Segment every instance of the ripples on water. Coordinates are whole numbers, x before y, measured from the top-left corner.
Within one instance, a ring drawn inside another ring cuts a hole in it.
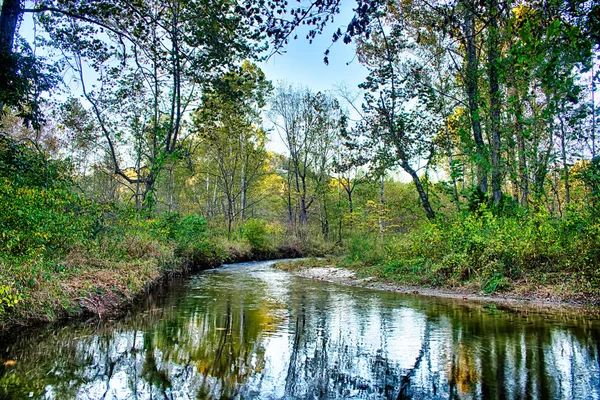
[[[206,398],[323,399],[353,398],[360,399],[449,399],[542,399],[559,398],[600,399],[600,322],[595,315],[582,313],[500,309],[495,306],[396,294],[311,281],[272,269],[269,262],[234,265],[202,273],[154,294],[126,319],[92,326],[73,324],[20,332],[0,345],[0,398],[77,399],[202,399]]]

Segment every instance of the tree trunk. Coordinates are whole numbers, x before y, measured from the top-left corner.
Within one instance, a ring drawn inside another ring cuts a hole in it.
[[[419,195],[421,203],[426,213],[427,218],[430,220],[435,220],[435,214],[430,204],[428,196],[416,172],[410,165],[407,161],[402,161],[401,165],[404,170],[411,176]]]
[[[570,205],[570,186],[569,167],[567,162],[566,139],[566,133],[564,123],[563,115],[560,115],[559,118],[561,134],[561,155],[563,171],[564,176],[565,198],[565,203]]]
[[[0,16],[0,50],[2,57],[11,57],[18,20],[21,13],[20,2],[19,0],[3,0]]]
[[[383,223],[384,201],[384,194],[385,182],[383,174],[380,179],[379,202],[378,222],[379,232],[379,240],[381,241],[383,238],[384,227]]]
[[[498,7],[498,0],[490,0],[488,8],[491,14],[490,16],[488,32],[489,32],[488,45],[488,70],[490,105],[490,110],[491,124],[490,122],[492,144],[491,149],[492,179],[492,191],[494,203],[499,204],[501,200],[502,194],[501,190],[502,180],[500,161],[501,144],[500,123],[500,99],[499,76],[499,71],[498,62],[499,56]]]
[[[307,224],[307,202],[306,198],[307,192],[306,175],[300,175],[301,181],[300,205],[300,225],[304,228]]]
[[[342,242],[343,219],[342,205],[341,200],[341,194],[339,178],[338,179],[337,189],[337,193],[338,221],[338,244]]]
[[[464,32],[466,52],[466,73],[465,82],[470,114],[470,118],[473,131],[473,135],[476,146],[477,189],[483,196],[487,195],[488,190],[487,165],[487,155],[486,146],[483,138],[480,118],[479,101],[478,70],[478,60],[475,39],[476,33],[474,15],[472,11],[466,10],[465,23],[463,28]]]
[[[521,131],[521,133],[517,135],[518,145],[518,149],[520,184],[520,202],[521,206],[526,207],[528,206],[529,186],[529,176],[527,164],[527,158],[525,146],[525,140]]]
[[[348,199],[349,207],[349,217],[350,215],[349,222],[349,228],[352,229],[353,225],[353,214],[354,210],[353,203],[353,199],[352,195],[353,191],[350,187],[350,183],[348,180],[348,187],[346,190]]]
[[[240,137],[241,153],[243,161],[241,166],[240,175],[241,190],[240,197],[240,219],[243,224],[245,220],[245,215],[247,200],[247,190],[246,171],[246,167],[248,158],[246,154],[245,139],[243,136]]]
[[[522,103],[521,97],[516,99],[517,105],[515,112],[515,122],[514,127],[517,146],[518,167],[519,179],[518,177],[519,185],[520,203],[522,207],[528,207],[529,185],[529,180],[527,164],[527,157],[525,143],[525,139],[523,135],[522,118],[523,118]]]
[[[516,146],[516,135],[513,128],[513,131],[510,136],[507,145],[507,159],[506,166],[508,173],[509,180],[512,188],[511,191],[512,198],[515,203],[518,203],[519,199],[519,192],[518,169],[518,162]]]
[[[460,211],[460,202],[457,184],[456,178],[454,170],[454,161],[453,157],[451,136],[449,131],[448,120],[448,116],[445,119],[445,131],[447,139],[446,153],[448,158],[449,165],[450,175],[452,182],[453,197],[453,201],[455,205],[458,213]]]
[[[307,214],[306,201],[305,194],[302,194],[300,200],[300,226],[305,227],[307,223]]]
[[[168,202],[168,210],[169,212],[173,212],[175,208],[175,199],[174,192],[175,188],[174,175],[174,166],[171,164],[169,167],[169,175],[167,188],[168,194],[167,192]]]
[[[144,190],[142,194],[141,205],[141,210],[142,210],[148,213],[148,217],[151,214],[154,208],[154,187],[156,179],[152,176],[150,176],[144,181]]]
[[[292,180],[291,175],[291,159],[288,163],[287,186],[287,196],[288,218],[288,222],[290,229],[291,227],[292,232],[294,232],[294,220],[292,200],[291,194],[292,190],[291,181]]]
[[[553,169],[552,180],[552,184],[553,194],[552,201],[551,214],[556,214],[556,210],[558,210],[558,214],[562,217],[562,206],[559,193],[559,189],[560,185],[559,182],[560,180],[558,174],[558,167],[556,164]]]
[[[594,80],[595,74],[595,60],[592,56],[591,61],[591,93],[592,113],[593,119],[592,117],[591,145],[591,154],[593,160],[596,156],[596,114],[595,91],[595,84]]]
[[[5,85],[10,86],[13,64],[13,44],[19,17],[21,13],[20,2],[19,0],[3,0],[2,7],[0,14],[0,82],[3,86]],[[0,112],[1,114],[4,104],[3,99],[0,97]],[[2,88],[4,91],[5,87]]]
[[[233,207],[234,205],[234,201],[231,197],[229,193],[226,195],[227,199],[227,218],[228,236],[229,240],[231,238],[232,228],[234,216],[234,211]]]
[[[329,224],[328,215],[327,202],[325,198],[323,200],[321,210],[322,208],[321,223],[322,233],[324,240],[328,241],[329,235]]]

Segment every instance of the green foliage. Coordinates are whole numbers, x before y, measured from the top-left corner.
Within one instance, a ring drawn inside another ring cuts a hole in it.
[[[207,232],[207,226],[206,221],[203,217],[196,215],[187,215],[179,221],[178,232],[178,239],[181,241],[201,241],[205,236]]]
[[[584,166],[579,172],[579,178],[583,181],[587,188],[589,192],[590,200],[591,198],[590,206],[597,211],[600,211],[600,157],[596,157]]]
[[[48,250],[64,250],[92,239],[101,229],[102,212],[99,206],[83,199],[79,196],[64,189],[46,189],[35,187],[21,187],[15,186],[5,178],[0,180],[0,219],[3,223],[0,228],[0,248],[3,252],[15,255]]]
[[[70,180],[68,163],[48,159],[46,155],[33,148],[0,134],[0,219],[2,223],[0,227],[0,248],[4,254],[16,255],[45,253],[47,251],[63,251],[73,246],[80,245],[92,239],[101,230],[102,214],[102,207],[81,197],[67,189]]]
[[[6,308],[11,308],[16,306],[22,299],[22,294],[16,293],[14,289],[10,286],[0,285],[0,316],[4,313]]]
[[[26,122],[37,128],[43,124],[44,120],[42,109],[43,101],[40,94],[56,87],[60,79],[59,71],[56,64],[53,65],[38,54],[36,55],[31,45],[22,39],[18,39],[16,45],[16,51],[8,54],[2,47],[0,51],[0,104],[4,104],[15,109],[20,117]]]
[[[166,239],[177,243],[184,244],[202,241],[206,237],[207,228],[206,219],[197,215],[188,215],[183,217],[178,213],[165,213],[152,220],[147,221],[153,236],[158,239]]]
[[[568,212],[561,218],[556,218],[543,211],[511,217],[495,215],[482,204],[478,214],[460,215],[451,220],[428,223],[406,234],[392,236],[385,239],[385,254],[378,254],[376,240],[358,236],[348,243],[348,253],[354,264],[365,265],[367,270],[384,278],[400,280],[404,282],[437,286],[461,285],[470,282],[476,282],[485,294],[511,289],[515,283],[526,278],[535,281],[541,277],[560,277],[569,276],[586,293],[600,295],[600,286],[596,267],[600,261],[600,224],[592,222],[591,215],[574,210]]]
[[[346,245],[347,246],[346,261],[350,263],[360,262],[366,265],[374,265],[382,262],[385,258],[385,253],[377,239],[376,235],[372,233],[362,233],[358,234],[354,234],[347,240]]]
[[[49,159],[45,154],[32,146],[21,143],[0,133],[0,177],[5,178],[16,186],[41,187],[45,188],[58,187],[64,187],[71,182],[70,173],[70,167],[68,163],[64,161],[54,160]]]
[[[247,240],[254,250],[262,251],[266,250],[268,245],[267,228],[267,224],[265,220],[252,218],[246,221],[245,222],[242,228],[242,235],[245,240]]]

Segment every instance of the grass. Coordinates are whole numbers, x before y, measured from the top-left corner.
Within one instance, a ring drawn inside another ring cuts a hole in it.
[[[329,256],[324,258],[319,258],[313,257],[296,260],[288,260],[276,262],[274,265],[274,267],[280,270],[288,272],[292,272],[301,270],[309,268],[322,267],[330,267],[337,264],[338,259],[333,256]]]
[[[96,316],[109,316],[117,314],[136,297],[165,277],[213,267],[229,262],[296,257],[307,255],[322,255],[322,248],[311,242],[285,237],[275,238],[257,248],[242,236],[231,239],[213,234],[202,221],[166,215],[154,220],[122,217],[111,219],[94,239],[78,245],[70,245],[60,250],[34,251],[23,254],[6,254],[0,257],[0,329],[15,325],[20,325],[88,314]]]
[[[594,217],[581,212],[573,212],[556,219],[543,213],[514,216],[498,216],[484,210],[478,215],[456,216],[452,219],[424,224],[407,233],[387,233],[382,241],[376,234],[360,233],[346,239],[344,255],[328,260],[307,260],[281,265],[285,270],[292,270],[320,266],[334,266],[354,269],[359,277],[372,277],[380,281],[427,287],[452,289],[485,294],[504,294],[573,301],[597,304],[600,300],[600,225],[594,221]]]

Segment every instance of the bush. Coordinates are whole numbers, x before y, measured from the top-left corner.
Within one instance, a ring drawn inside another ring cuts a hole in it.
[[[7,308],[11,308],[17,305],[22,299],[22,295],[18,293],[10,286],[0,285],[0,317],[4,314]]]
[[[0,177],[5,178],[15,186],[23,187],[56,188],[58,187],[65,188],[71,183],[70,164],[64,161],[50,160],[47,156],[31,146],[18,142],[4,134],[0,134]]]
[[[176,239],[181,243],[186,242],[188,243],[203,242],[206,237],[207,229],[206,219],[197,215],[188,215],[179,221],[178,228],[176,234]]]
[[[206,219],[197,215],[189,215],[182,218],[179,213],[164,213],[155,220],[148,221],[151,231],[154,237],[160,240],[166,239],[182,245],[203,241],[206,236],[207,228]]]
[[[377,234],[370,233],[372,234],[359,234],[353,235],[346,241],[347,251],[346,260],[351,263],[360,263],[366,265],[375,265],[384,262],[386,258],[385,250],[379,242]]]
[[[568,211],[562,218],[554,217],[543,211],[504,216],[496,216],[483,205],[478,214],[460,215],[450,220],[427,223],[409,233],[387,237],[383,245],[378,245],[376,239],[365,235],[354,235],[348,242],[348,261],[366,267],[370,272],[391,279],[414,283],[437,285],[449,285],[476,282],[485,294],[510,289],[514,282],[525,276],[533,283],[542,276],[570,277],[591,293],[600,293],[597,267],[600,263],[600,224],[594,222],[593,216],[576,210]]]
[[[16,255],[54,250],[64,250],[72,246],[86,242],[95,237],[102,227],[102,210],[98,205],[85,200],[79,196],[64,189],[47,189],[35,187],[22,187],[14,185],[6,179],[0,179],[0,219],[2,223],[0,227],[0,248],[4,253]]]
[[[268,249],[267,226],[267,222],[261,219],[253,219],[246,220],[242,228],[242,235],[245,240],[250,244],[253,250],[260,251],[265,251]]]

